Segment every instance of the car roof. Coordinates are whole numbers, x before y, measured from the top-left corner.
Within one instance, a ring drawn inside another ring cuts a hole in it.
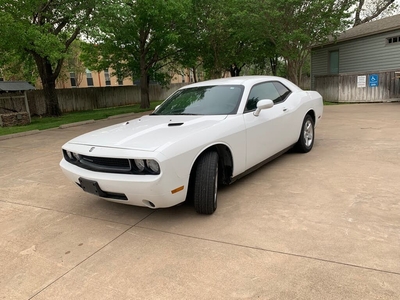
[[[237,77],[232,77],[217,79],[210,80],[194,83],[183,87],[180,89],[188,88],[205,86],[220,85],[237,85],[252,86],[258,83],[268,81],[279,81],[286,85],[292,90],[302,90],[287,79],[275,76],[239,76]]]

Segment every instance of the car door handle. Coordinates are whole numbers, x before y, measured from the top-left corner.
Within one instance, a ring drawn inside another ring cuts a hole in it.
[[[283,110],[285,113],[288,109],[287,108],[283,108]]]

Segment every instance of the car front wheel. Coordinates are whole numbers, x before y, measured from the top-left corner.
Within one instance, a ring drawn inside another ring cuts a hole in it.
[[[215,152],[206,152],[200,157],[195,170],[194,190],[193,191],[194,207],[197,213],[204,214],[213,214],[217,207],[218,174],[218,154]]]
[[[296,145],[296,149],[300,152],[305,153],[309,152],[312,148],[314,143],[314,122],[311,116],[307,114],[304,119],[303,122],[301,131],[299,139]]]

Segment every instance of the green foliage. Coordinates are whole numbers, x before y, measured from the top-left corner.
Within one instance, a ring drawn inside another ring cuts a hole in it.
[[[98,70],[110,67],[115,70],[115,74],[120,78],[130,77],[134,80],[139,78],[143,85],[142,94],[142,107],[149,107],[148,94],[143,93],[146,89],[148,79],[154,79],[163,81],[165,68],[174,58],[178,51],[176,44],[179,38],[179,31],[187,18],[187,8],[190,0],[149,0],[121,1],[115,0],[98,9],[98,13],[101,17],[96,19],[96,26],[90,31],[91,43],[84,46],[82,58],[91,69]]]
[[[364,19],[365,6],[361,5],[365,1],[357,0],[169,0],[32,0],[28,1],[0,0],[0,57],[1,76],[32,81],[38,73],[44,86],[49,112],[57,115],[59,109],[54,86],[62,67],[78,75],[84,73],[83,61],[89,69],[99,71],[110,68],[119,79],[128,78],[141,81],[142,107],[149,107],[148,79],[165,85],[169,82],[171,72],[186,68],[195,72],[202,69],[210,78],[223,77],[232,64],[245,67],[248,74],[270,74],[287,75],[295,84],[299,82],[309,61],[310,48],[314,45],[325,41],[329,36],[341,31],[349,25],[352,11],[359,12]],[[391,1],[371,0],[373,11],[378,12]],[[84,35],[84,42],[72,43],[75,39]]]
[[[251,27],[252,21],[249,17],[241,0],[222,0],[218,1],[208,0],[197,1],[193,0],[192,3],[190,17],[182,31],[182,37],[178,42],[180,50],[178,63],[185,68],[195,69],[201,66],[208,76],[208,77],[215,78],[221,77],[230,67],[234,63],[239,67],[245,64],[252,63],[255,54],[259,49],[259,39]]]
[[[0,0],[0,32],[3,40],[8,42],[2,44],[1,48],[6,49],[18,50],[21,52],[33,52],[37,54],[41,57],[47,57],[52,64],[55,64],[66,55],[66,44],[78,27],[85,25],[87,16],[86,12],[90,11],[94,6],[94,0],[84,1],[46,1],[42,0],[20,1]]]
[[[45,91],[48,113],[55,115],[60,114],[55,86],[55,81],[58,77],[69,48],[71,44],[85,27],[89,26],[92,18],[95,14],[94,8],[102,0],[87,0],[83,1],[67,0],[36,0],[24,1],[0,0],[0,35],[2,38],[2,42],[0,46],[1,51],[16,54],[9,61],[15,61],[28,55],[34,60]]]
[[[302,74],[302,69],[309,56],[311,47],[316,44],[324,42],[328,37],[345,29],[348,24],[349,12],[354,1],[339,0],[264,0],[251,0],[251,10],[255,12],[262,12],[257,14],[253,13],[253,16],[256,21],[257,30],[261,37],[266,40],[270,40],[275,46],[278,54],[285,59],[288,67],[288,75],[290,79],[296,83],[300,82]]]
[[[0,76],[6,81],[25,81],[29,82],[34,85],[38,78],[38,74],[36,66],[33,57],[25,55],[25,54],[11,49],[7,51],[0,49]]]

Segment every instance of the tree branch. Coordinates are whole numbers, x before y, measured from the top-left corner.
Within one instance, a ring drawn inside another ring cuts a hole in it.
[[[37,24],[42,25],[44,24],[42,17],[42,13],[46,11],[54,0],[48,0],[47,3],[42,4],[39,8],[38,11],[34,16],[33,23],[37,18]]]
[[[63,18],[59,24],[54,31],[54,35],[58,35],[61,31],[67,24],[69,20],[69,18]]]
[[[71,36],[65,43],[65,51],[67,51],[71,43],[76,39],[80,32],[80,27],[77,27]]]
[[[360,0],[358,8],[357,7],[354,25],[353,27],[354,27],[361,24],[366,23],[376,18],[377,17],[391,5],[396,0],[388,0],[381,3],[379,4],[381,5],[377,5],[375,12],[373,14],[362,19],[360,18],[360,14],[363,6],[364,4],[364,0]]]
[[[57,61],[57,65],[52,75],[53,79],[56,80],[60,73],[63,65],[64,59],[65,58],[62,58]]]

